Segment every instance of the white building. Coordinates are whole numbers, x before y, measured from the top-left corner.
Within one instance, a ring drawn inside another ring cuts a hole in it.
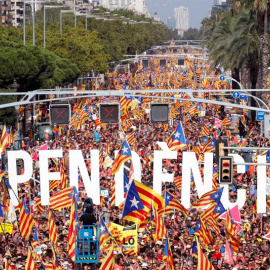
[[[138,14],[142,14],[148,16],[150,14],[147,7],[146,0],[100,0],[100,5],[110,10],[122,9],[126,9],[131,10]]]
[[[183,36],[183,33],[189,29],[189,10],[188,8],[183,6],[179,6],[179,7],[174,8],[175,28],[178,30],[178,34],[181,36]]]

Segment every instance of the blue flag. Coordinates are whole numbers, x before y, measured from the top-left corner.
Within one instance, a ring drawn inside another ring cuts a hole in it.
[[[224,187],[221,188],[211,195],[210,198],[214,200],[218,203],[219,203],[223,192]]]
[[[173,198],[171,194],[169,192],[165,191],[165,205],[166,207]]]
[[[124,206],[122,218],[128,215],[130,213],[134,211],[141,210],[145,207],[144,206],[141,200],[135,185],[134,181],[133,180],[128,191]]]
[[[124,193],[127,193],[129,188],[129,179],[126,173],[124,171]]]

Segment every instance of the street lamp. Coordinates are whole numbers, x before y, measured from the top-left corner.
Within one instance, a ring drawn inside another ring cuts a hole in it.
[[[61,8],[63,8],[63,6],[58,6],[48,5],[44,5],[44,48],[46,48],[46,25],[45,21],[46,17],[46,9]]]
[[[72,10],[60,10],[60,34],[62,38],[62,26],[63,28],[62,23],[62,14],[65,13],[74,13],[74,11]],[[74,25],[75,23],[75,17],[74,19]]]
[[[23,41],[24,45],[26,44],[25,25],[25,8],[27,3],[32,4],[32,11],[33,15],[32,16],[33,32],[33,45],[35,45],[35,4],[38,3],[43,3],[46,1],[42,1],[32,0],[30,1],[24,1],[23,16]]]

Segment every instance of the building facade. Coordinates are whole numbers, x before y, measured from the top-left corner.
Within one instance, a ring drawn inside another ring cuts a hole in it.
[[[131,10],[140,15],[144,15],[148,17],[150,16],[150,15],[146,2],[146,0],[100,0],[99,4],[104,7],[110,10],[123,9]]]
[[[229,7],[230,1],[231,0],[214,0],[213,3],[213,5],[211,9],[210,8],[209,17],[211,17],[215,15],[215,14],[218,10],[227,11]]]
[[[19,0],[2,0],[4,1],[0,1],[1,19],[1,25],[4,26],[12,26],[16,27],[20,25],[22,23],[23,19],[23,2]]]
[[[189,28],[189,10],[188,8],[183,6],[179,6],[179,7],[174,8],[175,28],[176,29],[177,29],[179,35],[182,36],[183,36],[184,32],[188,30]]]

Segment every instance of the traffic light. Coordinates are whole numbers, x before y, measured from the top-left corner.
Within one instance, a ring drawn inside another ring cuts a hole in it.
[[[220,157],[227,156],[228,154],[228,150],[226,149],[221,148],[224,147],[228,147],[228,140],[226,139],[219,139],[215,141],[216,154],[215,159],[216,164],[219,165],[219,159]]]
[[[68,104],[54,104],[50,105],[50,120],[52,125],[57,124],[69,124],[70,122],[71,114],[70,105]]]
[[[151,122],[168,122],[169,118],[169,105],[167,104],[151,104]]]
[[[200,74],[198,72],[196,75],[196,80],[198,85],[199,85],[201,81],[200,78]]]
[[[233,157],[225,156],[224,157],[220,157],[219,164],[219,180],[220,184],[231,184],[233,179]]]
[[[100,111],[99,109],[100,117],[100,122],[103,123],[118,123],[119,121],[119,104],[100,104]]]

